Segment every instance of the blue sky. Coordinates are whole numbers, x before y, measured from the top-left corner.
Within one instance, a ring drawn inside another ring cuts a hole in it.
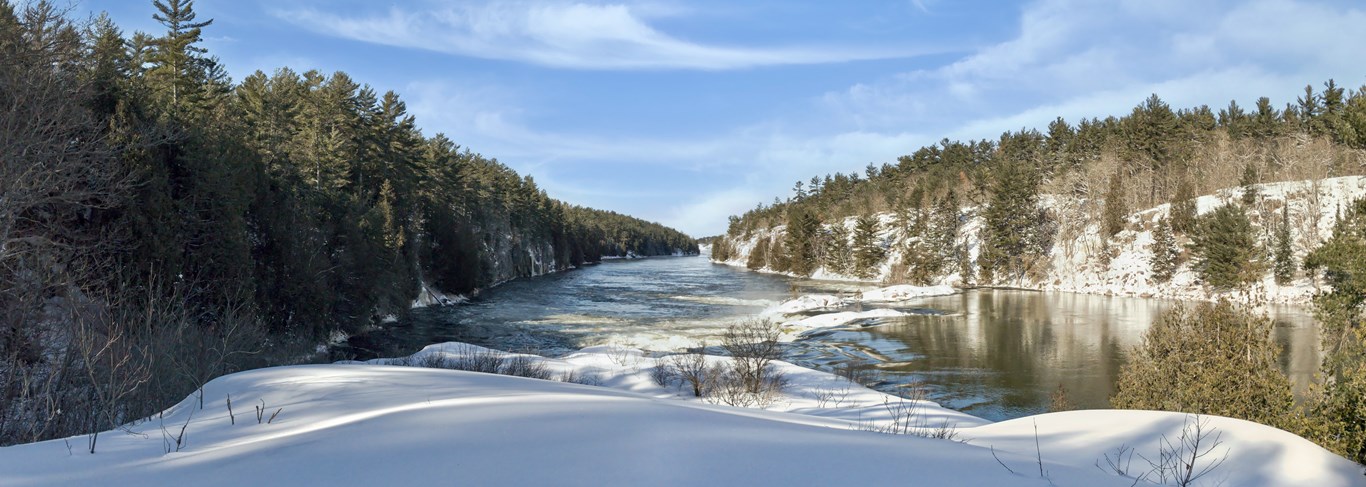
[[[1262,95],[1279,105],[1292,101],[1305,85],[1333,78],[1350,89],[1366,84],[1366,7],[1357,1],[1265,0],[1238,1],[1124,0],[951,1],[947,0],[763,1],[439,1],[201,0],[194,4],[200,20],[213,18],[203,45],[224,62],[234,79],[282,67],[346,72],[359,81],[401,94],[427,135],[443,132],[462,145],[534,177],[554,198],[666,223],[698,237],[723,232],[727,216],[788,195],[795,181],[887,162],[941,139],[995,138],[1005,131],[1044,125],[1059,114],[1069,120],[1124,114],[1153,92],[1178,108],[1206,104],[1218,109],[1234,98],[1245,107]],[[108,12],[125,31],[159,33],[150,0],[83,0],[78,9]]]

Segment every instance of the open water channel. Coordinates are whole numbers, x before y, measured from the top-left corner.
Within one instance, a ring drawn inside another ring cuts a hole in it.
[[[942,405],[991,420],[1003,420],[1047,411],[1052,392],[1062,385],[1072,403],[1081,408],[1106,408],[1122,363],[1155,317],[1174,303],[1166,300],[985,289],[882,306],[913,314],[906,317],[867,320],[812,335],[786,346],[786,361],[830,372],[852,364],[872,368],[870,386],[886,392],[911,396],[915,388]],[[705,256],[612,261],[572,271],[513,281],[487,291],[464,305],[415,309],[410,318],[349,341],[333,350],[336,359],[407,355],[430,343],[461,341],[498,349],[556,356],[594,345],[616,344],[657,351],[676,351],[718,336],[731,323],[757,317],[765,308],[800,294],[847,294],[873,285],[806,280],[762,273],[711,263]],[[1305,308],[1284,307],[1272,309],[1283,366],[1300,392],[1308,386],[1319,362],[1317,326]]]

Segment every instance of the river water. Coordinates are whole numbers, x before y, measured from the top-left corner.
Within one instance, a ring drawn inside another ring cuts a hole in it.
[[[1047,411],[1052,392],[1063,387],[1070,402],[1080,408],[1105,408],[1122,364],[1149,324],[1172,301],[1009,290],[972,290],[958,295],[926,298],[889,306],[912,316],[867,320],[799,340],[786,347],[787,361],[829,372],[852,364],[869,367],[868,385],[885,392],[906,395],[922,393],[942,405],[995,421]],[[616,344],[658,351],[680,350],[717,337],[730,323],[753,318],[769,306],[803,293],[848,293],[869,285],[807,280],[753,272],[709,262],[705,256],[612,261],[572,271],[513,281],[489,290],[465,305],[414,310],[410,318],[351,340],[333,350],[335,359],[406,355],[434,342],[461,341],[501,349],[555,356],[593,345]],[[1300,392],[1308,387],[1319,360],[1317,327],[1305,309],[1285,307],[1272,310],[1283,366]]]

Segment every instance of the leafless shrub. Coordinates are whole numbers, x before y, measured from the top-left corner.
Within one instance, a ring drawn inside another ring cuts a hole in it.
[[[662,360],[658,360],[655,366],[650,369],[650,378],[655,384],[661,387],[668,387],[676,380],[678,376],[677,372],[671,364]]]
[[[421,357],[415,361],[408,360],[409,363],[403,365],[410,365],[427,368],[449,368],[450,362],[444,353],[431,353]]]
[[[735,377],[747,392],[754,394],[767,393],[766,389],[781,381],[769,380],[770,366],[772,362],[780,358],[782,352],[778,340],[782,332],[778,325],[766,320],[750,320],[729,326],[722,336],[722,346],[732,358],[732,366]]]
[[[501,368],[498,373],[505,375],[538,379],[545,380],[554,380],[554,375],[540,358],[528,355],[515,355],[505,357]]]
[[[472,346],[463,346],[457,353],[455,359],[449,362],[447,368],[458,370],[496,374],[504,368],[504,355],[500,352],[479,349]]]
[[[602,386],[602,379],[595,373],[584,373],[572,368],[560,378],[560,382],[572,383],[593,386]]]
[[[757,390],[750,390],[755,385],[735,369],[729,369],[719,374],[715,381],[711,394],[707,395],[707,400],[715,404],[722,404],[737,407],[768,408],[781,399],[781,391],[786,387],[787,381],[784,375],[775,371],[766,372],[762,376],[763,382],[757,386]]]
[[[701,351],[706,347],[704,342],[698,351],[670,356],[668,360],[672,368],[686,385],[690,386],[695,397],[705,397],[710,391],[720,373],[719,369],[708,365],[706,357]]]
[[[1174,442],[1165,435],[1161,436],[1157,458],[1149,459],[1140,455],[1152,468],[1146,475],[1147,479],[1164,485],[1169,483],[1181,487],[1187,487],[1210,474],[1222,465],[1228,459],[1228,449],[1224,448],[1223,455],[1215,458],[1215,450],[1223,444],[1220,439],[1221,435],[1216,429],[1209,426],[1209,419],[1196,415],[1187,415],[1184,425],[1179,437]]]
[[[813,393],[814,397],[817,401],[819,408],[834,407],[838,409],[847,398],[850,391],[850,387],[846,386],[839,389],[816,389]]]

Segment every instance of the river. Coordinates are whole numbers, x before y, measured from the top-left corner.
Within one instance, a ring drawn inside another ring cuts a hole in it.
[[[945,406],[995,421],[1047,411],[1052,393],[1062,385],[1070,402],[1080,408],[1106,408],[1121,366],[1152,320],[1174,302],[1165,300],[987,289],[890,305],[912,316],[864,321],[794,342],[786,347],[786,361],[829,371],[852,364],[869,367],[868,384],[881,391],[907,395],[919,393]],[[718,336],[729,324],[756,316],[767,307],[803,293],[847,293],[868,285],[809,280],[757,273],[709,262],[705,256],[609,261],[577,270],[513,281],[486,291],[465,305],[416,309],[409,318],[353,339],[333,350],[334,359],[406,355],[430,343],[461,341],[500,349],[559,356],[590,345],[615,344],[662,351],[678,350]],[[1272,309],[1283,367],[1300,393],[1307,388],[1319,363],[1317,326],[1307,311],[1293,306]]]

